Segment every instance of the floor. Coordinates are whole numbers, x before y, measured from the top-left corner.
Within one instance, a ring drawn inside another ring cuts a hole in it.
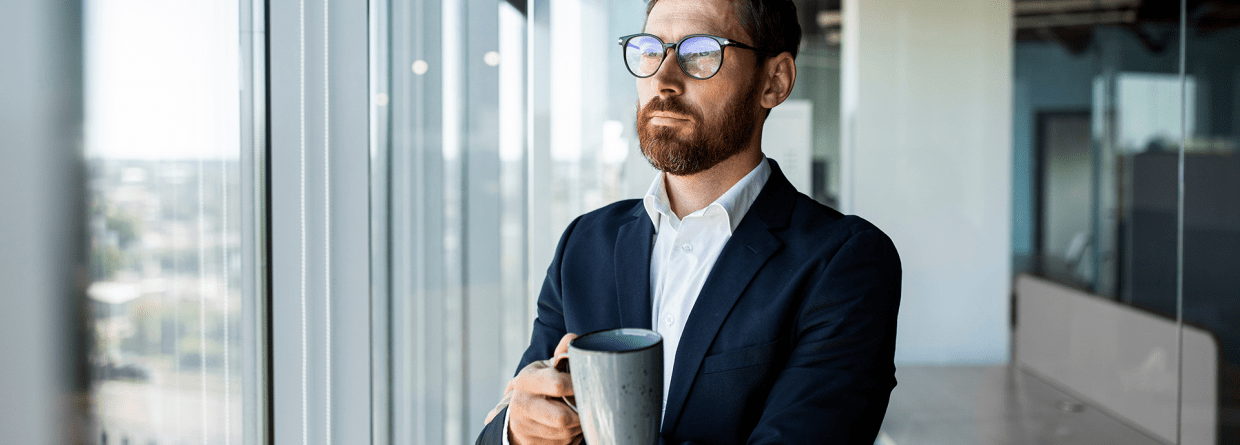
[[[1101,445],[1112,444],[1135,445],[1159,445],[1163,443],[1106,414],[1087,405],[1030,374],[1005,366],[904,366],[897,369],[897,383],[876,445],[1030,445],[1061,444]]]

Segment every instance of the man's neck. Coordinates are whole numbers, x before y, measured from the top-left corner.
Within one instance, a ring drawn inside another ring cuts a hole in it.
[[[759,147],[754,147],[725,160],[707,170],[691,175],[680,176],[664,174],[665,186],[672,210],[680,219],[711,204],[754,169],[764,158]]]

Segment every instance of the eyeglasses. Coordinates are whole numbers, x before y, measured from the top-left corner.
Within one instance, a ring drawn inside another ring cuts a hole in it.
[[[692,78],[705,80],[710,78],[718,72],[723,62],[723,48],[729,46],[752,50],[761,53],[766,53],[757,48],[721,37],[699,34],[685,36],[676,43],[665,43],[657,36],[643,33],[620,37],[618,42],[622,47],[626,66],[631,74],[639,78],[650,77],[657,72],[666,56],[668,49],[675,48],[677,61],[683,72]]]

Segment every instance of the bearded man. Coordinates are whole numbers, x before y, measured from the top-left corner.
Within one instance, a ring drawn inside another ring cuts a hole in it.
[[[642,152],[660,172],[643,199],[618,202],[577,218],[564,230],[541,292],[531,342],[501,404],[490,415],[477,443],[526,445],[581,443],[580,419],[560,398],[573,394],[570,376],[549,366],[548,359],[565,351],[574,334],[621,327],[654,329],[664,338],[664,408],[660,436],[663,443],[742,444],[873,444],[895,384],[893,358],[902,269],[895,247],[884,233],[860,217],[844,215],[797,192],[761,147],[763,124],[770,110],[788,98],[797,76],[795,60],[801,32],[790,0],[649,0],[644,33],[619,38],[627,68],[637,79],[638,102],[637,126]]]

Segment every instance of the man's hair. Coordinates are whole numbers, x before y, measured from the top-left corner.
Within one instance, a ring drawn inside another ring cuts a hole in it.
[[[800,43],[802,31],[797,19],[796,7],[791,0],[730,0],[733,4],[735,14],[742,28],[754,41],[745,43],[768,52],[773,56],[788,51],[795,60]],[[658,0],[648,0],[647,17]],[[767,54],[759,54],[758,61],[765,61]]]

